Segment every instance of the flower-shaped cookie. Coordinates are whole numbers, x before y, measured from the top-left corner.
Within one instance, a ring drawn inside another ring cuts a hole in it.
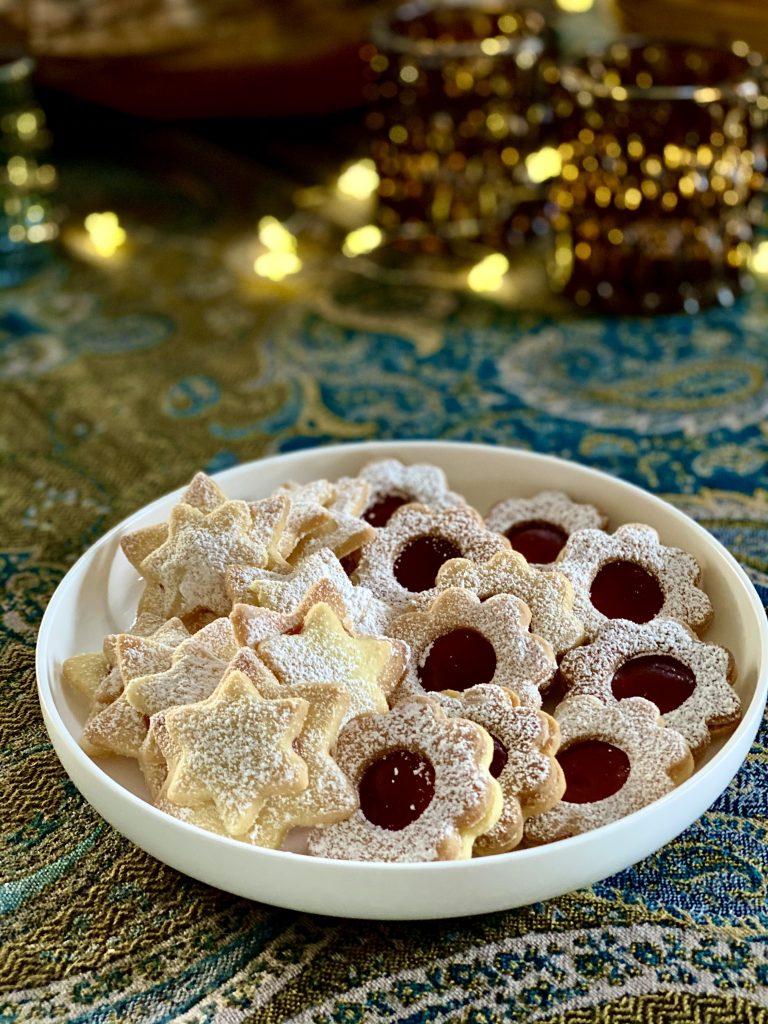
[[[349,722],[339,735],[335,757],[359,795],[360,807],[346,820],[312,831],[308,839],[309,853],[330,858],[381,861],[435,861],[470,857],[475,838],[492,827],[501,812],[502,800],[500,788],[489,772],[494,747],[484,729],[464,719],[448,719],[440,707],[428,698],[416,698],[398,705],[386,715],[362,715]]]
[[[496,594],[510,593],[528,605],[531,614],[530,631],[546,639],[558,656],[581,642],[584,635],[582,624],[573,611],[573,589],[569,581],[563,574],[553,570],[545,572],[529,564],[519,552],[511,550],[497,553],[488,562],[481,564],[464,559],[450,559],[438,570],[436,584],[438,591],[458,587],[472,591],[483,601]]]
[[[570,535],[578,530],[590,528],[601,529],[606,525],[606,517],[594,506],[575,502],[564,492],[554,490],[541,492],[530,498],[508,498],[494,505],[486,516],[486,526],[506,536],[514,549],[522,553],[528,562],[537,565],[549,565],[554,562]]]
[[[386,696],[400,680],[407,657],[407,647],[399,640],[380,637],[357,636],[349,632],[343,622],[330,605],[322,602],[312,606],[306,615],[299,632],[271,637],[258,644],[257,652],[282,683],[293,684],[304,682],[329,682],[340,685],[350,696],[350,705],[346,718],[366,712],[384,712],[387,707]]]
[[[509,594],[497,595],[483,602],[470,590],[452,589],[443,592],[424,610],[406,612],[391,623],[390,634],[404,641],[410,649],[411,656],[398,692],[398,699],[427,694],[433,696],[444,690],[462,691],[473,686],[491,683],[513,690],[525,706],[537,708],[541,706],[540,692],[551,682],[557,667],[552,650],[547,642],[529,632],[530,611],[521,601]]]
[[[276,700],[263,699],[245,673],[235,670],[227,673],[211,695],[204,701],[171,708],[160,714],[169,741],[168,774],[164,795],[174,804],[197,808],[213,803],[227,833],[237,837],[248,831],[268,798],[283,793],[298,793],[307,786],[307,767],[292,745],[300,734],[308,709],[308,702],[293,697]]]
[[[686,741],[676,730],[664,726],[655,705],[641,697],[632,697],[611,706],[589,696],[575,696],[565,700],[556,708],[555,717],[562,733],[558,760],[565,775],[566,789],[561,802],[553,808],[528,819],[525,825],[525,839],[534,844],[546,843],[582,833],[624,817],[646,806],[673,789],[687,778],[693,770],[693,759]]]
[[[494,754],[489,771],[499,782],[503,797],[503,808],[498,821],[490,830],[476,839],[473,851],[474,855],[486,855],[505,852],[515,848],[522,839],[525,818],[552,808],[561,797],[565,788],[564,775],[555,757],[559,744],[559,728],[556,721],[545,712],[518,706],[516,695],[511,691],[495,685],[474,686],[462,693],[441,694],[440,702],[449,717],[468,719],[483,727],[494,741]]]
[[[592,638],[608,620],[622,618],[637,622],[646,622],[658,617],[677,619],[698,632],[704,629],[711,619],[712,609],[709,598],[698,586],[700,569],[694,557],[680,549],[663,545],[655,529],[644,524],[624,524],[611,535],[598,530],[581,530],[570,537],[555,567],[569,578],[574,590],[574,612],[583,620],[587,636]]]
[[[362,515],[366,522],[377,528],[385,526],[396,509],[407,503],[418,503],[437,510],[467,503],[460,494],[449,490],[445,474],[438,467],[427,464],[406,465],[396,459],[389,458],[370,462],[358,474],[369,486],[369,494]]]
[[[657,706],[666,724],[682,734],[696,756],[707,746],[713,733],[733,726],[741,717],[741,701],[730,683],[735,666],[730,653],[722,647],[702,642],[684,625],[672,619],[655,619],[648,623],[638,624],[625,620],[615,620],[606,624],[591,643],[568,653],[562,660],[560,671],[569,695],[589,694],[609,704],[633,696],[645,697]]]
[[[363,548],[361,558],[353,577],[355,583],[368,587],[376,597],[393,607],[411,607],[424,606],[436,596],[436,577],[441,566],[451,558],[466,558],[475,562],[485,562],[500,551],[509,550],[509,542],[500,535],[486,529],[479,514],[466,504],[434,512],[422,504],[410,504],[396,510],[385,526],[379,529],[374,539]]]

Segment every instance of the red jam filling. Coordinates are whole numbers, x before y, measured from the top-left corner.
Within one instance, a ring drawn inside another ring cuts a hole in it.
[[[621,618],[638,623],[646,622],[654,618],[662,608],[664,601],[664,595],[656,578],[641,566],[633,562],[618,560],[606,564],[598,572],[593,580],[590,592],[590,600],[595,608],[610,619]]]
[[[413,500],[408,496],[396,494],[390,494],[385,496],[363,512],[362,518],[373,527],[380,528],[385,526],[393,514],[397,509]]]
[[[563,770],[566,781],[566,788],[563,801],[580,804],[596,802],[607,798],[620,790],[628,778],[630,770],[629,758],[623,750],[601,740],[586,740],[571,745],[557,755],[557,759]]]
[[[456,544],[444,537],[433,535],[424,535],[409,542],[398,555],[394,563],[394,576],[401,586],[412,592],[422,592],[434,587],[438,570],[449,559],[461,557],[462,553]]]
[[[508,762],[508,751],[505,745],[496,737],[492,735],[493,745],[493,755],[489,769],[490,773],[493,778],[498,778]]]
[[[435,793],[435,773],[431,762],[424,756],[413,751],[400,749],[389,752],[368,766],[363,775],[359,785],[360,806],[365,817],[373,824],[391,831],[399,831],[417,820],[430,804]]]
[[[457,629],[438,637],[433,641],[423,665],[418,667],[418,675],[423,688],[430,692],[448,690],[463,691],[471,686],[489,683],[496,673],[496,654],[493,645],[479,632],[469,629]]]
[[[662,714],[673,711],[686,701],[693,693],[696,687],[696,679],[692,670],[673,656],[651,654],[636,657],[626,662],[615,672],[611,684],[613,695],[619,700],[630,697],[643,697],[654,703]]]
[[[568,539],[568,535],[560,526],[544,521],[531,521],[513,525],[505,534],[514,549],[523,555],[529,563],[548,563],[554,561]]]

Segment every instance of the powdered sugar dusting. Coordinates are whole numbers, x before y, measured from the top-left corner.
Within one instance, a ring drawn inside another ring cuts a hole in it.
[[[365,715],[351,721],[339,735],[336,757],[353,786],[357,788],[366,769],[373,762],[393,750],[414,751],[429,760],[434,770],[435,790],[430,804],[416,820],[398,831],[388,830],[369,821],[361,810],[356,810],[347,820],[311,832],[307,843],[311,853],[329,858],[389,861],[430,861],[469,856],[477,828],[490,827],[489,811],[495,819],[500,811],[499,786],[486,770],[490,760],[490,745],[487,735],[477,726],[463,719],[449,720],[433,701],[418,698],[397,706],[387,715]]]
[[[670,619],[656,619],[649,623],[638,624],[623,620],[611,621],[602,628],[593,642],[568,653],[559,667],[569,695],[589,694],[606,703],[617,703],[612,688],[613,676],[620,667],[635,658],[646,655],[672,656],[691,670],[695,679],[695,690],[680,706],[664,714],[664,723],[682,734],[696,755],[708,745],[713,730],[734,724],[741,716],[741,703],[729,680],[733,665],[732,656],[724,648],[702,642],[683,624]]]
[[[698,631],[703,630],[712,618],[712,607],[709,598],[697,585],[700,578],[700,569],[694,557],[680,549],[661,544],[658,534],[652,527],[641,524],[625,524],[617,529],[613,535],[596,530],[581,530],[570,537],[556,564],[557,569],[567,576],[574,588],[574,611],[583,621],[588,636],[593,637],[609,619],[591,604],[590,589],[599,570],[610,562],[625,561],[635,563],[651,574],[658,582],[663,594],[663,604],[656,617],[677,619]]]
[[[574,803],[564,800],[550,810],[530,818],[525,825],[525,838],[532,843],[544,843],[582,833],[619,819],[649,804],[671,790],[690,775],[693,765],[691,753],[683,737],[676,731],[663,725],[655,705],[640,697],[633,697],[613,705],[604,704],[591,696],[575,696],[562,701],[554,714],[561,731],[561,752],[582,740],[599,740],[617,747],[627,755],[630,764],[629,775],[623,786],[610,797],[590,803]]]

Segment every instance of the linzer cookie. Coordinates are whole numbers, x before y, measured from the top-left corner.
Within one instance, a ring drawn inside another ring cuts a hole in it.
[[[574,610],[583,621],[587,635],[592,638],[608,620],[622,618],[635,622],[646,622],[659,617],[677,619],[698,632],[707,627],[712,615],[711,601],[699,587],[700,569],[695,559],[680,549],[663,545],[653,527],[634,523],[621,526],[612,534],[590,529],[573,534],[562,551],[556,567],[568,577],[574,589]]]
[[[466,504],[465,498],[449,489],[444,472],[437,467],[427,464],[406,465],[395,459],[384,459],[370,462],[358,474],[369,485],[369,493],[362,517],[371,525],[378,528],[386,525],[394,512],[403,505],[414,502],[437,510]]]
[[[489,772],[494,746],[484,729],[464,719],[448,719],[440,707],[426,697],[399,704],[388,714],[362,715],[348,723],[339,736],[335,758],[359,795],[360,807],[347,819],[311,832],[307,841],[310,853],[331,858],[395,862],[450,860],[470,857],[476,837],[492,828],[502,811],[501,788]]]
[[[570,535],[578,530],[590,528],[601,529],[606,525],[607,518],[593,505],[575,502],[562,491],[543,491],[530,498],[510,498],[495,504],[486,516],[486,526],[508,537],[513,549],[520,552],[528,562],[537,565],[548,565],[555,561]]]
[[[591,696],[573,696],[562,702],[554,713],[561,732],[561,745],[557,758],[565,776],[566,788],[561,802],[553,808],[526,820],[525,839],[532,844],[547,843],[598,828],[641,809],[667,793],[689,777],[693,769],[693,758],[685,739],[675,730],[664,726],[655,705],[641,697],[632,697],[615,704],[605,704]]]
[[[435,583],[440,567],[451,558],[465,558],[477,562],[484,562],[500,551],[509,549],[508,540],[485,528],[480,514],[467,505],[459,505],[440,511],[432,511],[424,505],[410,504],[395,511],[385,526],[379,529],[374,539],[363,548],[360,562],[353,576],[353,582],[368,587],[377,598],[394,607],[423,606],[436,597]]]
[[[583,641],[584,633],[582,624],[573,611],[573,589],[567,577],[554,570],[544,572],[528,563],[519,552],[512,550],[498,553],[487,562],[480,564],[464,559],[451,559],[443,564],[437,573],[436,586],[439,591],[456,587],[472,591],[483,601],[492,596],[505,593],[512,594],[526,604],[530,610],[530,631],[546,639],[558,656]]]
[[[245,673],[235,670],[227,673],[212,694],[204,701],[162,711],[162,721],[171,745],[165,796],[176,805],[197,808],[213,803],[228,835],[238,836],[248,831],[268,798],[283,793],[297,793],[306,787],[308,779],[306,764],[294,750],[293,743],[299,735],[308,711],[308,702],[293,697],[276,700],[263,699]]]
[[[492,683],[513,690],[524,705],[536,708],[541,706],[540,692],[551,682],[557,667],[551,647],[547,642],[529,632],[530,611],[521,601],[509,594],[497,595],[483,602],[472,592],[459,589],[444,590],[425,610],[407,612],[393,621],[389,632],[409,645],[411,656],[398,692],[398,698],[436,693],[445,690],[461,691],[477,685]]]
[[[699,641],[688,628],[674,620],[656,619],[640,625],[623,619],[606,623],[592,643],[568,653],[562,660],[560,671],[569,695],[589,694],[608,704],[634,696],[644,697],[656,704],[666,724],[682,734],[695,754],[699,754],[708,744],[713,733],[732,727],[741,717],[740,700],[730,682],[734,673],[733,657],[721,647]]]
[[[550,715],[538,710],[518,706],[516,695],[511,691],[493,684],[473,687],[462,693],[448,692],[440,695],[441,705],[450,718],[462,717],[481,726],[490,734],[494,747],[494,753],[490,768],[491,775],[498,780],[503,795],[503,807],[499,819],[491,829],[477,838],[473,850],[474,856],[508,852],[521,842],[525,818],[550,809],[560,800],[565,788],[565,780],[561,769],[554,756],[558,750],[560,733],[557,723]]]

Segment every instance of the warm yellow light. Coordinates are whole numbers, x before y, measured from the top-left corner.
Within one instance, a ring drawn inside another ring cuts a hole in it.
[[[273,281],[280,281],[290,275],[297,273],[301,268],[302,264],[300,258],[292,252],[270,250],[257,257],[254,263],[254,270],[259,276],[267,278]]]
[[[503,278],[509,267],[509,261],[503,254],[494,253],[487,256],[471,268],[467,276],[467,285],[475,292],[489,292],[499,290],[503,283]]]
[[[20,156],[13,156],[8,160],[7,167],[8,178],[12,184],[19,186],[26,184],[29,175],[29,171],[27,163],[24,157]]]
[[[559,174],[562,167],[562,157],[559,151],[555,147],[546,146],[528,156],[525,161],[528,178],[534,183],[540,183]]]
[[[507,45],[506,40],[502,41],[494,37],[489,37],[482,40],[480,44],[480,47],[483,53],[489,56],[494,56],[500,53],[503,48]]]
[[[117,215],[111,211],[101,213],[91,213],[85,219],[84,224],[91,243],[98,255],[107,258],[112,257],[125,242],[127,236],[125,231],[121,226]]]
[[[346,168],[339,177],[337,181],[337,187],[340,193],[353,199],[362,200],[368,199],[377,189],[380,180],[373,161],[369,159],[363,159]]]
[[[590,10],[593,6],[594,0],[557,0],[557,6],[562,10],[571,13],[582,13]]]
[[[768,275],[768,241],[762,241],[756,247],[750,259],[750,266],[753,273],[761,275]]]
[[[295,236],[278,220],[272,216],[265,216],[258,222],[258,234],[259,240],[267,249],[280,253],[296,254],[297,242]]]
[[[380,229],[374,225],[366,225],[351,232],[346,236],[342,248],[343,253],[350,258],[370,252],[380,246],[383,240],[383,235]]]
[[[36,114],[30,111],[26,111],[19,115],[16,122],[16,128],[19,135],[29,138],[33,137],[37,132],[38,126],[38,122]]]

